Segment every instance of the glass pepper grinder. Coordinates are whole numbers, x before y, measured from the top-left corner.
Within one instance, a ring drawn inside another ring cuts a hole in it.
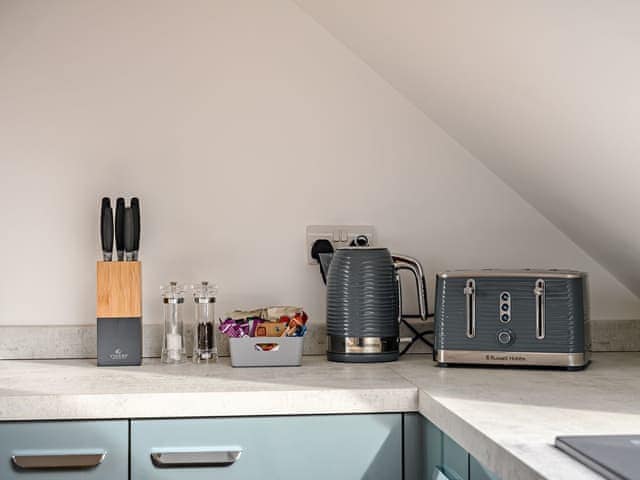
[[[217,361],[217,352],[215,326],[215,308],[216,294],[217,290],[215,286],[204,281],[195,287],[193,291],[195,306],[194,344],[192,359],[194,363],[211,363]]]
[[[175,364],[184,362],[186,359],[183,322],[184,287],[175,282],[170,282],[169,285],[162,287],[164,326],[163,346],[161,359],[163,363]]]

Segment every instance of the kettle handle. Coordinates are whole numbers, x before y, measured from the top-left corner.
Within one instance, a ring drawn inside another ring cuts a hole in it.
[[[419,314],[420,318],[424,321],[427,320],[428,312],[426,290],[426,282],[423,270],[420,262],[416,259],[408,256],[400,255],[392,255],[394,266],[396,270],[407,270],[412,272],[415,278],[416,282],[418,300]],[[402,300],[400,297],[399,302],[400,307],[399,318],[401,321],[402,315]],[[398,285],[400,285],[400,281],[398,276]],[[401,287],[399,287],[399,292],[401,292]]]

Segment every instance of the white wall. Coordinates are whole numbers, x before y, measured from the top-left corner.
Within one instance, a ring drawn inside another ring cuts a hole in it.
[[[281,303],[305,305],[315,321],[323,321],[323,290],[317,270],[305,264],[304,229],[308,223],[370,223],[377,227],[381,244],[421,259],[430,275],[447,268],[553,266],[585,269],[592,274],[594,318],[628,318],[639,314],[638,300],[480,163],[291,2],[278,0],[177,2],[171,1],[13,1],[0,2],[0,178],[2,274],[0,278],[0,324],[76,324],[94,321],[95,261],[98,257],[98,205],[101,195],[135,194],[141,197],[143,216],[142,249],[145,321],[160,322],[159,286],[171,280],[214,279],[220,286],[219,310]]]
[[[403,0],[297,0],[321,23],[413,101],[435,121],[636,294],[640,295],[640,196],[637,189],[640,176],[640,94],[640,2],[601,0],[540,0],[524,2],[509,0],[452,0],[447,2]]]

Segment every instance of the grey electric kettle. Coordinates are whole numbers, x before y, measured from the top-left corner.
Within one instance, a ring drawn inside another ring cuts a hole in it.
[[[327,290],[327,326],[328,342],[327,357],[329,361],[346,362],[379,362],[396,360],[399,355],[399,324],[402,318],[402,292],[399,270],[407,270],[413,273],[417,283],[419,315],[425,321],[427,316],[426,285],[422,267],[418,261],[410,257],[391,254],[387,248],[367,247],[346,247],[337,249],[334,253],[320,253],[319,258],[323,274],[326,278]]]

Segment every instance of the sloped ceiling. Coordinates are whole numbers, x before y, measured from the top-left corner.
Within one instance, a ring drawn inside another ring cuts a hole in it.
[[[299,5],[405,95],[638,296],[640,292],[640,50],[640,2],[601,0],[532,0],[528,1],[498,0],[297,0]]]

